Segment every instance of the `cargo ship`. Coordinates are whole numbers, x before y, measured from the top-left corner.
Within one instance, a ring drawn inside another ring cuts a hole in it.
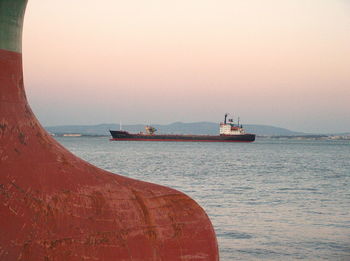
[[[175,134],[154,134],[157,130],[151,126],[145,126],[146,133],[141,132],[136,134],[130,133],[126,131],[122,130],[110,130],[112,137],[111,141],[166,141],[189,142],[253,142],[255,139],[255,134],[245,133],[242,125],[238,124],[234,124],[232,119],[227,119],[228,114],[225,114],[224,122],[220,123],[219,135],[197,135]]]

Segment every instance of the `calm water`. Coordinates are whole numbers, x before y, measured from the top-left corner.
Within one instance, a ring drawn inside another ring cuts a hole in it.
[[[206,211],[210,217],[217,234],[221,260],[293,260],[297,259],[312,260],[350,260],[350,141],[293,141],[259,140],[251,144],[229,143],[187,143],[165,142],[111,142],[106,138],[56,138],[62,144],[78,156],[104,169],[130,177],[173,187],[187,194],[197,201]]]

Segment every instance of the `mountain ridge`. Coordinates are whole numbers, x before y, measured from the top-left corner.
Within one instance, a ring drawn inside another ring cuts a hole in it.
[[[209,122],[194,122],[190,123],[178,122],[174,122],[169,124],[153,124],[152,126],[158,130],[157,133],[170,134],[200,134],[217,135],[219,132],[219,127],[217,123]],[[119,124],[111,123],[101,123],[103,124],[89,125],[66,125],[52,126],[44,127],[50,132],[58,135],[63,134],[67,134],[78,133],[84,135],[110,135],[108,130],[116,130],[120,128]],[[267,125],[247,124],[243,126],[247,133],[253,133],[259,136],[287,136],[308,135],[308,133],[294,131],[284,128]],[[123,130],[135,133],[142,131],[144,131],[145,124],[130,124],[122,126]]]

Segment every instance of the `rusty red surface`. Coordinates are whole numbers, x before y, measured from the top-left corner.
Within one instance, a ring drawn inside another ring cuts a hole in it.
[[[20,53],[0,49],[0,260],[50,261],[97,260],[218,260],[218,247],[212,224],[203,209],[193,200],[184,194],[173,189],[116,175],[97,168],[73,155],[54,140],[41,126],[28,106],[23,85],[22,57]]]

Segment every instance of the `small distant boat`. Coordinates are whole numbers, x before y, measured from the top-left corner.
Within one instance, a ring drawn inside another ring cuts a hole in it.
[[[228,114],[225,114],[225,118],[224,122],[220,123],[220,135],[195,135],[173,134],[154,134],[157,130],[151,126],[145,126],[146,133],[141,133],[133,134],[123,130],[110,130],[112,137],[111,141],[166,141],[189,142],[253,142],[255,139],[255,134],[245,133],[242,125],[238,124],[234,124],[232,119],[227,120]]]

